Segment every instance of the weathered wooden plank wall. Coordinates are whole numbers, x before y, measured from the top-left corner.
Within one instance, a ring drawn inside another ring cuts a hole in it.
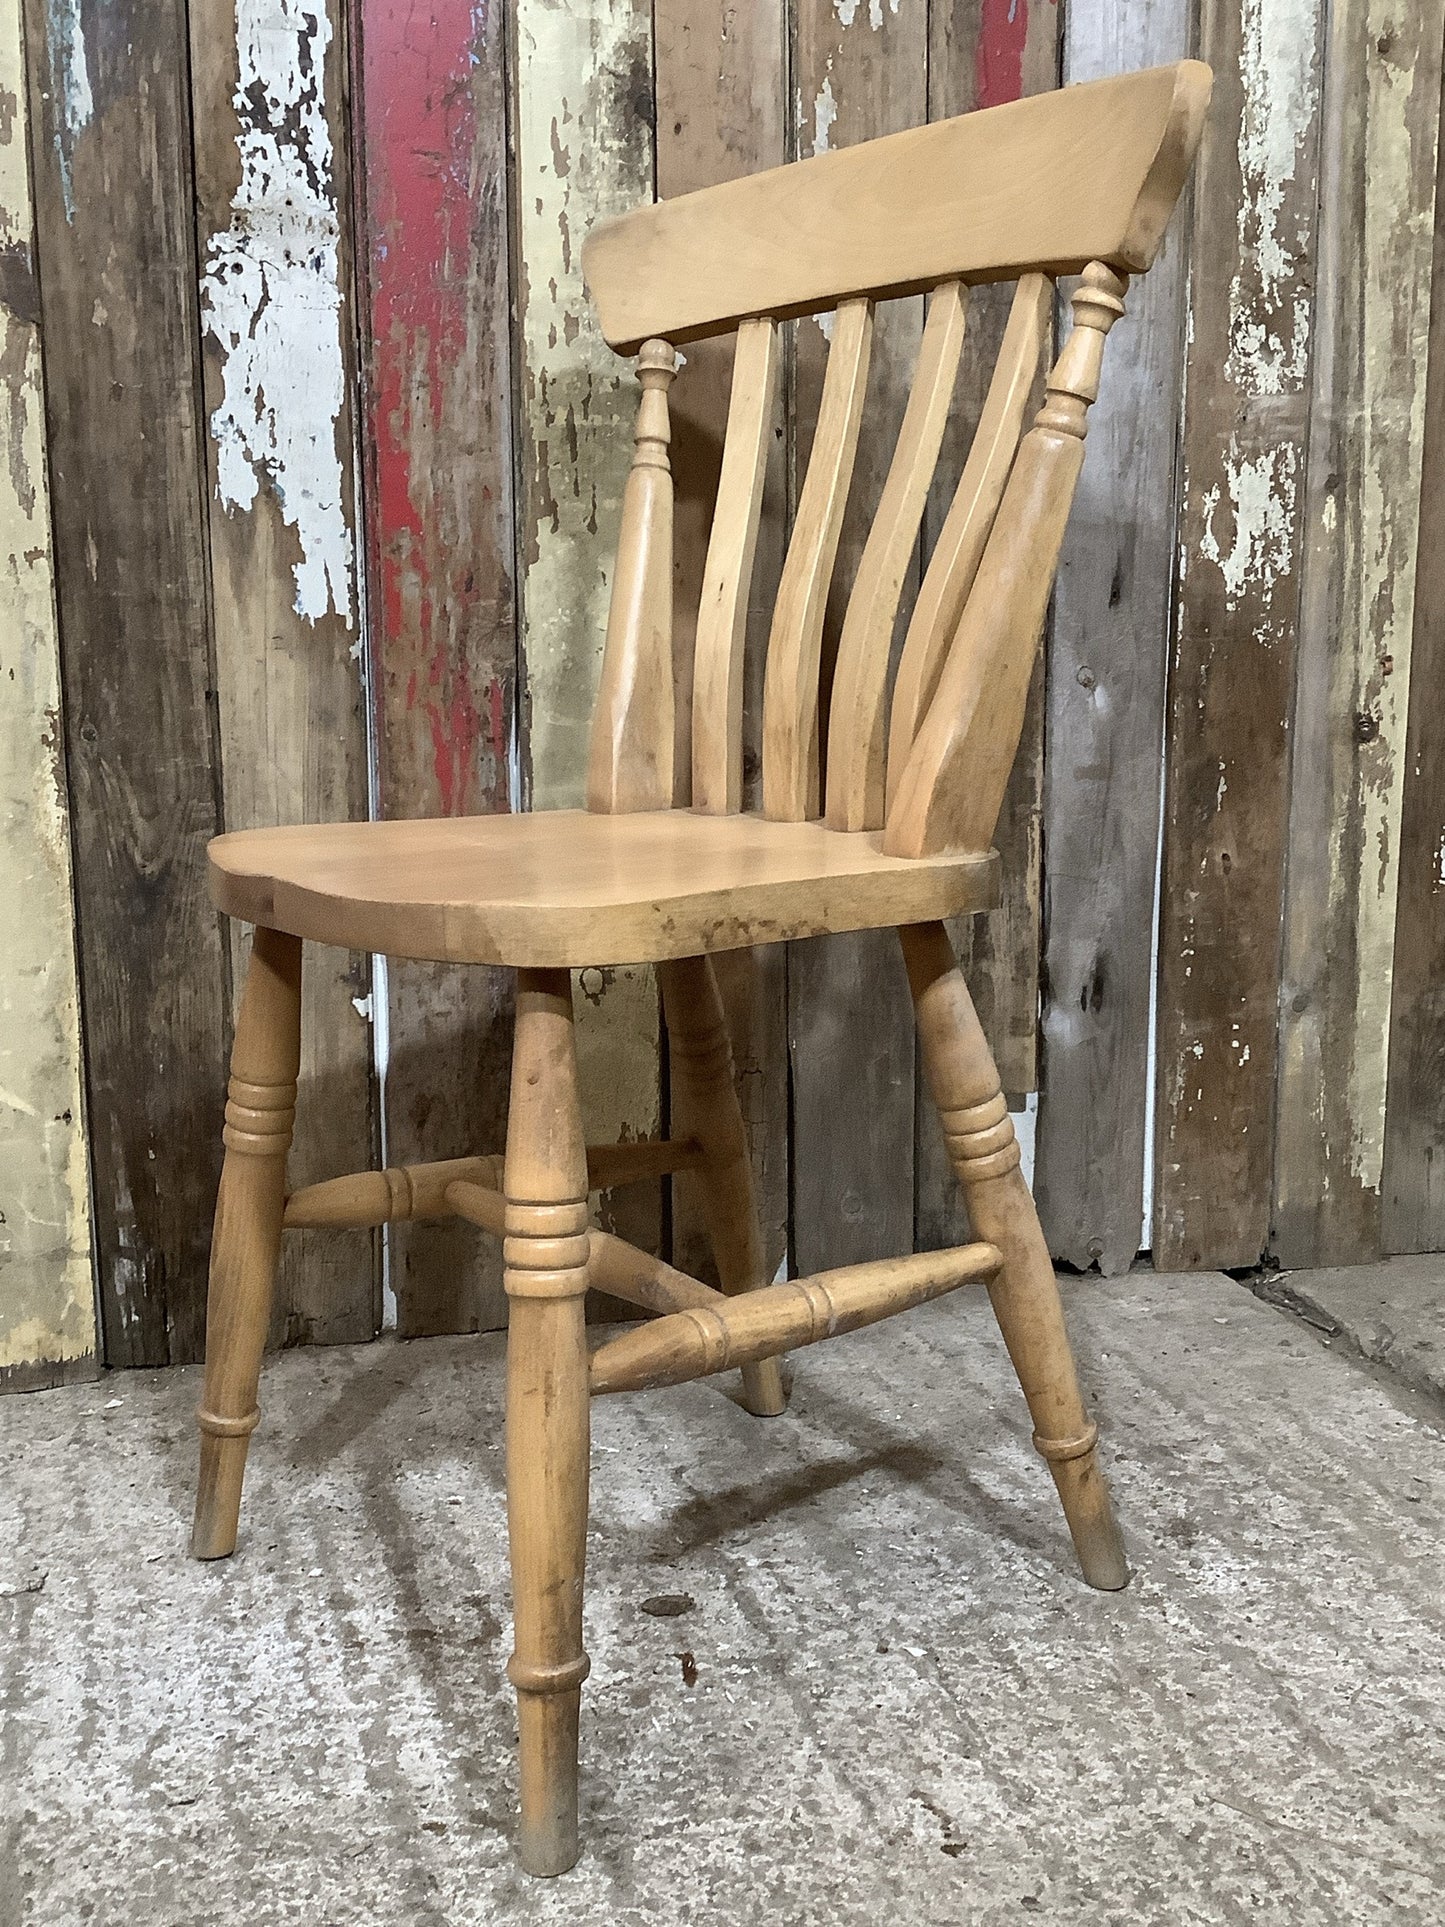
[[[209,534],[223,816],[228,829],[367,814],[367,749],[358,594],[349,151],[344,107],[347,53],[341,0],[190,0],[191,77],[207,438]],[[299,1184],[367,1166],[373,1158],[369,959],[311,946],[304,962],[303,1047],[291,1182]],[[372,1233],[306,1233],[286,1240],[273,1323],[277,1339],[343,1342],[369,1338],[376,1328],[379,1276]],[[249,932],[232,924],[232,986],[240,992]]]
[[[0,1384],[44,1381],[92,1354],[72,949],[76,932],[103,1358],[117,1365],[197,1354],[227,1031],[245,946],[208,908],[200,853],[215,829],[288,817],[493,811],[579,802],[636,390],[599,338],[579,271],[591,223],[636,202],[1050,85],[1198,51],[1217,67],[1216,96],[1191,205],[1110,351],[1031,724],[999,830],[1009,878],[1006,908],[955,933],[1015,1107],[1038,1110],[1037,1187],[1055,1251],[1077,1266],[1126,1267],[1152,1185],[1154,1257],[1168,1267],[1345,1258],[1444,1244],[1445,715],[1436,701],[1445,323],[1436,182],[1445,0],[1074,0],[796,0],[775,10],[707,0],[511,0],[305,0],[0,0],[0,194],[10,467],[0,499],[18,674],[0,691],[1,892],[23,887],[33,912],[4,955],[39,971],[0,1007],[0,1143],[31,1242],[0,1243]],[[771,1261],[809,1267],[956,1237],[962,1219],[928,1108],[917,1103],[909,1012],[891,938],[862,937],[721,961]],[[296,1175],[441,1156],[500,1145],[511,1015],[506,974],[437,970],[313,952]],[[368,1237],[297,1243],[278,1294],[276,1342],[476,1328],[503,1318],[496,1253],[457,1227],[405,1226],[390,1240],[391,1307]],[[580,972],[580,1033],[590,1134],[640,1138],[666,1127],[668,1080],[650,971]],[[692,346],[675,389],[679,742],[688,740],[689,652],[730,376],[730,342]],[[790,326],[749,629],[747,783],[755,787],[763,638],[822,381],[827,323]],[[922,302],[882,315],[863,441],[828,623],[830,648],[912,374]],[[1002,326],[1004,295],[979,290],[925,546],[946,506]],[[649,1185],[599,1202],[609,1223],[704,1270],[696,1201]],[[1157,968],[1151,927],[1162,824]],[[1148,1143],[1151,1045],[1158,1127]]]
[[[421,11],[401,0],[370,0],[358,9],[360,85],[354,123],[365,232],[366,434],[370,635],[376,706],[376,798],[381,815],[404,817],[498,812],[514,806],[517,636],[512,491],[512,364],[508,230],[507,45],[501,8],[442,0]],[[393,1165],[459,1156],[502,1144],[510,1043],[510,982],[506,974],[395,960],[386,967],[385,1142]],[[403,1334],[490,1328],[505,1322],[498,1250],[465,1225],[401,1224],[390,1232],[395,1323]]]
[[[1438,0],[1333,0],[1325,65],[1319,234],[1298,664],[1293,721],[1287,903],[1280,993],[1280,1072],[1272,1249],[1284,1266],[1358,1261],[1379,1254],[1391,997],[1428,354],[1440,72],[1445,10]]]
[[[106,1362],[150,1366],[195,1358],[202,1342],[206,1267],[224,1093],[229,969],[204,880],[204,842],[222,827],[210,598],[187,26],[182,0],[77,0],[65,7],[27,0],[26,18],[66,751],[73,835],[98,1283]]]
[[[582,280],[580,246],[593,222],[653,197],[655,173],[655,116],[651,8],[640,0],[581,0],[563,7],[546,0],[516,0],[515,133],[518,349],[520,363],[518,528],[525,741],[524,783],[532,808],[576,807],[584,800],[587,731],[600,663],[622,491],[631,458],[636,389],[631,372],[602,342]],[[662,1122],[658,1000],[650,969],[608,968],[578,974],[578,1054],[584,1116],[590,1141],[655,1136]],[[603,1221],[634,1241],[655,1249],[661,1240],[661,1187],[648,1183],[603,1200]]]
[[[1045,806],[1045,942],[1040,1025],[1042,1051],[1035,1190],[1054,1254],[1077,1266],[1115,1275],[1131,1265],[1141,1245],[1146,1176],[1146,1123],[1153,989],[1153,911],[1163,774],[1164,718],[1174,585],[1173,533],[1189,223],[1177,218],[1155,267],[1129,290],[1127,318],[1110,339],[1103,389],[1090,418],[1087,458],[1061,560],[1050,653]],[[1071,83],[1178,59],[1191,52],[1190,0],[1148,0],[1123,7],[1070,7],[1065,39],[1064,80]]]
[[[19,0],[0,0],[0,393],[9,456],[0,474],[0,904],[7,906],[0,938],[0,1389],[29,1389],[95,1370],[96,1343],[68,820],[52,572],[50,513],[42,383],[39,292],[35,269],[23,36]]]
[[[1404,760],[1398,902],[1394,949],[1382,1216],[1383,1240],[1388,1251],[1445,1250],[1445,933],[1445,756],[1441,747],[1441,690],[1445,688],[1445,141],[1437,140],[1433,275],[1408,722]]]
[[[1277,1010],[1288,789],[1288,734],[1298,622],[1313,310],[1324,8],[1322,0],[1202,0],[1198,51],[1215,69],[1214,102],[1194,180],[1189,339],[1183,425],[1177,633],[1171,667],[1158,992],[1158,1106],[1154,1254],[1162,1268],[1253,1265],[1269,1248]]]

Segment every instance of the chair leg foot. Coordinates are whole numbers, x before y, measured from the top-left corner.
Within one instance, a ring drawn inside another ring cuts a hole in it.
[[[673,1075],[674,1135],[695,1138],[702,1146],[703,1162],[688,1178],[699,1186],[721,1287],[729,1295],[768,1285],[746,1130],[735,1086],[730,1040],[711,958],[695,956],[658,965]],[[742,1368],[741,1404],[756,1417],[780,1416],[787,1410],[787,1396],[780,1359],[768,1359]]]
[[[207,1317],[205,1387],[200,1414],[200,1467],[190,1551],[198,1559],[223,1558],[234,1552],[248,1447],[257,1421],[257,1390],[270,1313],[285,1203],[285,1166],[293,1129],[300,1046],[301,940],[258,926],[237,1021],[224,1132],[225,1151],[212,1240]]]
[[[586,1161],[577,1091],[570,977],[566,971],[523,970],[519,974],[505,1173],[504,1283],[509,1301],[506,1439],[508,1524],[514,1601],[515,1647],[507,1672],[518,1693],[521,1800],[519,1859],[528,1873],[551,1876],[570,1869],[578,1855],[578,1721],[581,1685],[588,1672],[582,1621],[589,1469],[590,1401],[584,1310],[589,1252]]]
[[[200,1561],[228,1557],[235,1551],[246,1462],[250,1440],[249,1432],[236,1436],[217,1436],[202,1430],[200,1445],[200,1465],[194,1517],[190,1541],[190,1556]]]
[[[989,1296],[1034,1423],[1036,1447],[1049,1464],[1086,1582],[1103,1590],[1120,1590],[1129,1579],[1123,1546],[1096,1451],[1097,1428],[1089,1420],[1080,1391],[1052,1261],[1020,1163],[1020,1153],[992,1056],[942,924],[907,927],[899,932],[917,1014],[924,1069],[939,1112],[954,1169],[964,1189],[973,1233],[1001,1250],[1005,1267],[989,1286]]]
[[[521,1820],[518,1839],[518,1859],[525,1872],[535,1876],[552,1877],[568,1872],[579,1859],[578,1796],[579,1723],[581,1687],[560,1692],[538,1693],[519,1691],[518,1701],[521,1783]]]
[[[1085,1582],[1097,1590],[1116,1591],[1127,1587],[1131,1575],[1104,1476],[1092,1445],[1085,1455],[1050,1463],[1050,1468],[1064,1511]]]
[[[756,1417],[774,1417],[783,1415],[787,1409],[787,1390],[782,1377],[781,1362],[778,1358],[770,1358],[741,1367],[741,1402],[745,1410]]]

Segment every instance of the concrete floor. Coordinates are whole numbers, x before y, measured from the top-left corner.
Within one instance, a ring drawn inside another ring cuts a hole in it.
[[[1228,1279],[1135,1277],[1068,1286],[1070,1317],[1098,1408],[1137,1578],[1120,1596],[1083,1589],[983,1298],[971,1293],[798,1356],[793,1409],[782,1421],[751,1421],[712,1383],[597,1406],[584,1730],[585,1858],[569,1877],[535,1884],[515,1871],[510,1848],[515,1782],[502,1498],[500,1341],[493,1337],[286,1354],[269,1367],[238,1557],[208,1568],[184,1560],[197,1374],[132,1375],[0,1403],[0,1625],[6,1624],[0,1752],[0,1921],[4,1926],[471,1927],[471,1923],[817,1923],[817,1927],[977,1923],[1432,1923],[1445,1918],[1445,1610],[1440,1589],[1445,1457],[1441,1407]],[[659,1618],[643,1602],[685,1593],[692,1609]]]

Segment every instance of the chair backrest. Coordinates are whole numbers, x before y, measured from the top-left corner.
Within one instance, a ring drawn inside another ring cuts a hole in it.
[[[640,209],[593,231],[582,260],[607,340],[639,358],[641,397],[590,753],[587,802],[595,810],[666,809],[673,797],[672,508],[667,397],[679,343],[737,330],[731,402],[696,633],[692,730],[692,807],[714,814],[741,808],[744,634],[784,318],[836,310],[816,430],[785,560],[768,644],[763,715],[763,814],[788,821],[820,814],[837,830],[884,830],[884,847],[902,856],[983,847],[990,841],[1014,754],[1109,328],[1122,312],[1127,278],[1151,265],[1199,142],[1212,79],[1207,66],[1184,62],[965,115]],[[820,768],[819,683],[823,622],[860,431],[876,301],[923,291],[930,297],[915,376],[889,470],[853,583],[834,664],[825,771]],[[889,697],[893,629],[955,389],[972,284],[1017,281],[1014,303],[974,442],[916,600]],[[1053,276],[1081,274],[1070,331],[1029,434],[1022,424],[1050,317]]]

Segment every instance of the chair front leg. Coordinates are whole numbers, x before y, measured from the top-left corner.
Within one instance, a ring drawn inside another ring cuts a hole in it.
[[[1089,1420],[1080,1392],[1053,1267],[1031,1195],[1020,1168],[1020,1153],[995,1064],[944,927],[936,923],[903,928],[899,933],[916,1010],[925,1074],[942,1122],[951,1160],[964,1190],[973,1234],[1002,1251],[1005,1266],[989,1287],[991,1301],[1034,1422],[1034,1445],[1050,1466],[1087,1583],[1100,1589],[1121,1589],[1130,1577],[1105,1481],[1096,1456],[1097,1427]]]
[[[521,1797],[520,1861],[529,1873],[552,1876],[569,1870],[578,1856],[578,1729],[581,1685],[590,1667],[581,1638],[589,1466],[590,1422],[584,1300],[588,1284],[588,1180],[578,1097],[570,975],[565,971],[524,970],[519,973],[505,1173],[504,1282],[509,1301],[506,1439],[508,1522],[514,1598],[515,1642],[507,1673],[518,1693]]]
[[[695,956],[658,965],[668,1037],[674,1096],[673,1137],[697,1139],[704,1159],[692,1176],[699,1185],[721,1288],[730,1295],[768,1285],[746,1132],[734,1079],[730,1040],[711,958]],[[787,1409],[779,1359],[770,1359],[741,1368],[743,1403],[757,1416],[778,1416]]]
[[[221,1558],[234,1552],[249,1439],[258,1421],[257,1391],[270,1314],[285,1202],[285,1167],[293,1130],[300,1049],[301,942],[293,936],[257,927],[238,1016],[223,1134],[225,1152],[213,1230],[208,1298],[205,1385],[200,1413],[200,1471],[190,1552],[198,1559]]]

